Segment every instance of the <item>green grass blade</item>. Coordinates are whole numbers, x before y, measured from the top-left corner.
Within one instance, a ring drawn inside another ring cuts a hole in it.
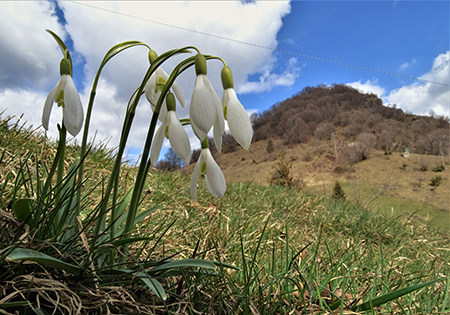
[[[418,290],[426,286],[431,284],[445,279],[446,278],[440,278],[420,284],[415,285],[392,292],[376,298],[359,305],[351,307],[350,310],[358,312],[366,311],[395,299],[400,297],[411,292]]]

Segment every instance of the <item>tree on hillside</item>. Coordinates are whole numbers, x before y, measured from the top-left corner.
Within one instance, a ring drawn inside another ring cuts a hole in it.
[[[158,169],[171,171],[176,170],[184,166],[185,166],[185,164],[179,156],[174,152],[172,148],[169,148],[167,152],[165,153],[164,158],[163,160],[158,161],[157,165],[156,163],[156,168]]]

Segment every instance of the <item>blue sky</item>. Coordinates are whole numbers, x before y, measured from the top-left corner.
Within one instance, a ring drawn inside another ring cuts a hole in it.
[[[249,113],[260,112],[300,91],[306,86],[337,83],[348,84],[365,92],[372,92],[378,95],[386,105],[394,103],[406,111],[421,115],[428,114],[431,108],[438,115],[450,115],[450,94],[449,1],[260,1],[245,3],[238,1],[96,1],[78,2],[18,1],[1,1],[0,7],[0,112],[5,111],[4,115],[24,115],[23,119],[39,127],[42,107],[48,93],[58,79],[58,66],[61,55],[54,41],[44,30],[51,29],[64,38],[70,48],[75,64],[74,80],[86,107],[91,84],[97,68],[106,51],[117,42],[133,39],[144,41],[159,53],[186,45],[196,45],[206,54],[214,54],[224,58],[233,71],[236,90],[240,99]],[[145,48],[137,48],[114,59],[105,69],[97,95],[90,132],[91,138],[96,132],[96,142],[107,139],[110,146],[117,145],[127,100],[139,83],[148,66]],[[143,97],[128,145],[130,158],[139,153],[144,141],[151,112]],[[189,71],[177,80],[189,105],[195,74]],[[208,63],[208,75],[221,98],[220,63]],[[54,107],[48,134],[54,137],[62,114]],[[305,57],[304,55],[400,75],[390,75]],[[199,32],[267,47],[263,48],[200,34]],[[192,148],[199,148],[199,143],[188,126]],[[442,85],[406,78],[401,76],[415,77],[443,83]],[[188,109],[179,107],[177,111],[181,119],[187,117]],[[167,73],[179,60],[163,66]]]

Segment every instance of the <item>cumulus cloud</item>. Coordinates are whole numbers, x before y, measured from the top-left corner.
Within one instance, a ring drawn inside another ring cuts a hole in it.
[[[50,71],[58,66],[61,55],[58,47],[53,39],[44,29],[51,29],[59,34],[63,39],[66,38],[66,34],[55,15],[55,4],[48,1],[2,1],[0,5],[0,57],[0,91],[4,91],[7,89],[15,89],[19,90],[25,88],[39,90],[48,88],[57,81],[58,71]]]
[[[70,37],[74,44],[73,56],[79,56],[84,78],[74,78],[75,82],[83,81],[85,89],[80,91],[83,104],[87,106],[91,86],[98,67],[107,50],[117,43],[132,39],[145,42],[158,53],[188,45],[195,45],[203,53],[222,57],[233,72],[235,87],[246,86],[249,74],[261,74],[262,79],[245,92],[267,91],[274,87],[291,85],[300,72],[294,57],[282,70],[277,68],[277,61],[272,51],[240,43],[247,42],[275,48],[277,44],[276,36],[282,25],[282,17],[290,13],[290,3],[285,1],[265,1],[246,3],[239,1],[163,1],[92,1],[82,2],[58,1],[59,8],[63,9],[66,25],[59,24],[54,2],[41,1],[31,2],[4,1],[0,3],[0,57],[0,111],[6,109],[8,115],[26,113],[26,118],[34,125],[40,125],[41,110],[47,94],[58,79],[58,68],[61,52],[51,36],[44,31],[49,28],[66,40]],[[141,82],[142,78],[148,67],[147,47],[139,47],[130,49],[112,59],[103,70],[96,96],[90,129],[91,138],[96,132],[96,140],[110,139],[110,146],[117,146],[128,99]],[[138,107],[128,147],[143,147],[151,115],[151,110],[144,97]],[[186,108],[176,109],[180,118],[188,117],[189,102],[194,85],[195,74],[193,69],[189,69],[177,79],[187,101]],[[221,61],[208,61],[208,76],[220,96],[222,89],[220,78]],[[61,121],[60,111],[55,107],[51,115],[49,135],[56,135],[56,124]],[[184,57],[193,54],[187,54],[165,64],[163,68],[168,72]],[[192,141],[196,143],[192,131],[188,128]],[[155,22],[177,26],[178,28],[169,27]],[[222,38],[231,38],[237,41],[229,41]],[[208,37],[201,33],[214,34]]]
[[[372,80],[368,80],[364,83],[361,83],[361,80],[354,82],[345,84],[352,87],[356,89],[362,93],[367,94],[371,93],[377,95],[381,100],[384,96],[386,92],[386,90],[382,87],[378,85],[378,81],[376,79]]]
[[[416,114],[423,115],[427,114],[432,110],[438,115],[450,116],[450,51],[447,52],[438,56],[434,61],[431,71],[421,76],[420,79],[443,83],[448,85],[437,84],[429,82],[423,83],[419,82],[396,89],[390,92],[385,98],[388,103],[395,104],[404,110],[410,111]]]
[[[346,84],[351,86],[363,93],[371,93],[375,94],[382,100],[384,104],[395,104],[404,110],[419,115],[428,115],[431,109],[437,115],[450,116],[450,51],[436,57],[431,70],[425,74],[419,77],[419,79],[427,80],[431,82],[421,82],[417,81],[409,85],[405,85],[400,88],[392,90],[388,92],[384,87],[380,86],[377,80],[368,80],[363,84],[361,80]],[[432,82],[444,83],[438,84]]]

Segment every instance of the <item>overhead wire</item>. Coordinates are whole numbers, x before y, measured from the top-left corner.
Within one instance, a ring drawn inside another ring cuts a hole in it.
[[[387,75],[395,76],[409,79],[419,81],[440,85],[446,86],[450,86],[449,84],[405,75],[356,65],[346,63],[323,58],[319,57],[312,56],[290,51],[247,42],[235,39],[222,36],[194,30],[179,26],[157,21],[146,18],[139,17],[125,13],[120,12],[112,10],[91,5],[86,3],[73,0],[68,1],[84,6],[119,15],[152,23],[172,28],[179,29],[185,31],[229,41],[259,48],[306,58],[335,64],[379,73]]]

